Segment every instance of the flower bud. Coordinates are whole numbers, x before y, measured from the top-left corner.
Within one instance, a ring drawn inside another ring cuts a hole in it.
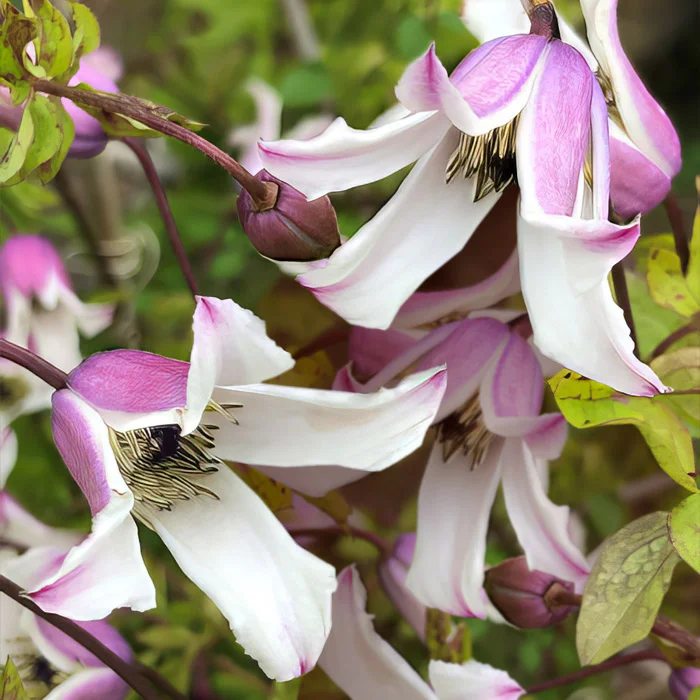
[[[556,11],[549,0],[533,0],[531,9],[527,7],[531,25],[531,29],[530,33],[546,37],[548,39],[554,38],[561,39]]]
[[[487,571],[486,576],[485,588],[491,601],[507,621],[520,628],[546,628],[565,619],[571,611],[571,606],[554,603],[551,599],[547,600],[546,594],[556,585],[569,592],[573,592],[574,586],[573,582],[564,581],[552,575],[537,571],[531,571],[528,567],[525,556],[507,560]]]
[[[263,169],[254,176],[259,180],[276,184],[279,188],[274,206],[263,211],[258,210],[255,201],[244,189],[238,199],[238,212],[243,229],[259,253],[274,260],[283,261],[311,261],[326,258],[341,244],[335,211],[327,196],[309,202],[303,194],[286,183],[274,177]]]
[[[691,693],[695,688],[700,687],[700,669],[689,667],[677,668],[673,670],[669,678],[669,689],[672,695],[675,700],[688,700]]]

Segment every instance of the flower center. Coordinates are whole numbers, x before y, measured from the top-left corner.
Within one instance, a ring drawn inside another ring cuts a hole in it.
[[[27,655],[22,657],[14,657],[17,662],[17,669],[26,693],[28,700],[43,700],[55,688],[68,678],[68,675],[56,668],[45,657],[38,655]]]
[[[437,439],[442,445],[443,462],[447,462],[459,449],[472,459],[471,465],[472,471],[482,463],[492,439],[493,435],[485,425],[479,402],[479,398],[477,394],[469,400],[460,410],[456,411],[442,421],[439,426]]]
[[[608,109],[608,115],[620,128],[625,129],[616,101],[612,84],[610,77],[604,71],[599,65],[595,75],[604,95]]]
[[[215,443],[213,434],[220,426],[201,423],[191,434],[183,436],[178,425],[164,425],[121,432],[109,429],[110,440],[120,472],[135,498],[134,514],[148,523],[147,511],[149,507],[170,511],[175,503],[199,496],[206,496],[218,500],[218,495],[204,484],[208,475],[217,472],[222,461],[212,453]],[[212,401],[206,410],[219,412],[232,422],[238,423],[228,411],[240,405],[220,405]]]
[[[460,172],[465,179],[476,176],[476,182],[473,200],[478,201],[492,192],[501,192],[512,182],[516,181],[516,172],[515,149],[517,127],[519,119],[519,114],[511,122],[478,136],[460,133],[458,146],[449,159],[446,170],[446,183],[451,182]]]
[[[0,410],[5,410],[11,408],[24,398],[29,393],[29,387],[27,381],[23,378],[19,376],[0,376]]]

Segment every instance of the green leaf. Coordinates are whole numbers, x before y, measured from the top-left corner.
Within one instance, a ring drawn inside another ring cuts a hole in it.
[[[617,393],[611,388],[588,379],[568,370],[563,370],[548,381],[558,406],[568,422],[576,428],[589,428],[598,426],[630,424],[638,428],[662,469],[675,481],[689,491],[699,491],[691,475],[695,470],[692,440],[685,426],[665,402],[670,395],[661,395],[651,398],[629,396]]]
[[[412,60],[416,58],[428,48],[432,40],[432,36],[425,23],[412,14],[403,18],[396,29],[395,41],[397,50],[401,57],[407,60]]]
[[[84,55],[90,53],[99,47],[101,38],[100,28],[96,17],[88,7],[80,2],[71,2],[72,16],[75,27],[73,35],[73,47],[74,61]]]
[[[635,520],[603,543],[602,549],[587,581],[577,625],[577,648],[582,665],[599,663],[621,650],[645,638],[650,632],[664,596],[670,584],[673,570],[679,559],[670,541],[667,524],[668,513],[657,512]]]
[[[37,65],[43,69],[44,76],[50,77],[60,76],[69,69],[73,60],[73,40],[68,22],[64,16],[47,0],[30,0],[38,23],[39,35],[35,43],[37,50]]]
[[[34,127],[34,139],[28,150],[22,169],[22,173],[29,173],[51,158],[59,150],[63,136],[62,131],[58,128],[60,100],[53,101],[47,96],[35,94],[24,109],[30,112]]]
[[[28,72],[25,65],[25,48],[37,35],[37,26],[35,21],[22,15],[11,5],[4,5],[0,14],[0,75],[4,78],[3,83],[9,86],[27,76]]]
[[[649,253],[647,279],[651,296],[659,305],[672,310],[685,317],[689,318],[700,311],[700,301],[693,294],[682,272],[679,258],[675,252],[656,248]]]
[[[700,573],[700,494],[694,494],[683,501],[670,512],[668,522],[671,542],[678,553],[690,566]]]
[[[692,389],[700,387],[700,347],[695,345],[668,352],[654,359],[651,363],[652,368],[665,384],[677,390]],[[700,400],[698,396],[690,395],[686,396],[670,394],[664,397],[665,402],[672,406],[690,428],[695,437],[700,437]]]
[[[302,66],[285,76],[280,86],[280,92],[286,107],[306,107],[313,106],[332,96],[332,83],[323,65],[316,64]]]
[[[692,690],[688,698],[688,700],[700,700],[700,687],[696,687],[696,688]]]
[[[25,161],[28,152],[33,143],[35,132],[31,111],[25,108],[18,131],[12,137],[9,144],[4,153],[0,158],[0,183],[6,183],[19,173]]]
[[[11,658],[8,656],[0,678],[0,700],[28,700],[28,696],[25,690],[17,669]]]
[[[686,276],[688,287],[695,298],[700,300],[700,176],[696,176],[696,188],[698,192],[699,202],[696,211],[690,245],[690,258]]]

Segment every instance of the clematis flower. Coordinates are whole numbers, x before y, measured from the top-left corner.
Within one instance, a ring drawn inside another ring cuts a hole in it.
[[[228,620],[239,642],[269,676],[283,681],[307,672],[315,664],[330,629],[330,597],[336,586],[333,568],[298,546],[258,496],[227,466],[226,461],[287,467],[329,463],[358,469],[381,470],[418,447],[435,415],[445,387],[445,370],[437,368],[371,396],[260,384],[292,367],[293,359],[266,336],[263,321],[230,301],[199,297],[193,321],[194,341],[189,364],[140,351],[118,350],[91,356],[69,375],[68,387],[53,395],[54,438],[61,455],[88,500],[93,516],[92,535],[69,553],[59,570],[27,594],[43,608],[80,620],[102,617],[118,606],[142,610],[155,606],[154,590],[141,556],[134,516],[160,535],[185,573],[213,600]]]
[[[120,57],[114,50],[106,47],[101,47],[82,57],[80,67],[76,73],[68,82],[68,86],[77,86],[81,83],[85,83],[96,90],[115,93],[120,91],[115,81],[121,77],[123,69]],[[62,99],[62,104],[73,121],[75,130],[74,139],[69,149],[68,156],[75,158],[90,158],[100,154],[105,148],[108,142],[108,138],[99,121],[67,99]],[[16,130],[20,123],[24,107],[20,105],[13,105],[9,96],[9,89],[0,86],[0,126]]]
[[[79,344],[79,330],[85,337],[92,337],[106,328],[112,321],[113,306],[109,304],[85,304],[75,295],[62,259],[48,239],[34,235],[17,235],[9,238],[0,249],[0,291],[4,297],[7,325],[2,337],[30,349],[65,371],[73,369],[82,360]],[[50,407],[51,389],[29,372],[5,360],[0,360],[0,421],[5,425],[19,415]]]
[[[3,595],[0,599],[0,657],[4,660],[9,656],[13,659],[29,697],[50,700],[81,700],[98,697],[102,700],[122,700],[129,692],[127,684],[88,651],[66,635]],[[4,481],[13,467],[16,454],[16,441],[12,432],[7,429],[0,434],[0,461],[3,479],[0,488],[0,572],[28,590],[60,566],[68,550],[83,537],[80,533],[54,529],[42,523],[25,511],[4,489]],[[78,623],[124,660],[131,661],[132,653],[126,641],[105,620]]]
[[[619,38],[617,22],[617,0],[581,0],[590,47],[559,17],[559,23],[562,39],[580,52],[596,74],[605,94],[609,115],[611,172],[610,194],[614,210],[623,217],[629,218],[652,209],[662,201],[669,192],[672,180],[681,168],[681,156],[679,138],[669,118],[644,86],[625,53]],[[529,29],[528,14],[519,0],[464,0],[462,17],[470,31],[483,43],[505,35],[526,33]]]
[[[700,669],[689,667],[683,668],[674,668],[670,675],[668,683],[671,694],[675,700],[688,700],[695,689],[700,687]]]
[[[333,597],[333,628],[318,663],[331,679],[353,700],[516,700],[525,694],[524,690],[503,671],[473,660],[460,664],[431,660],[429,667],[430,687],[418,674],[373,628],[372,616],[366,613],[366,591],[353,564],[338,575],[338,588]]]
[[[266,170],[302,191],[310,199],[377,180],[419,160],[394,196],[374,218],[326,260],[292,266],[298,281],[351,324],[382,329],[389,327],[399,309],[424,280],[462,249],[507,185],[517,179],[520,189],[518,232],[522,286],[538,349],[555,361],[628,394],[653,395],[665,388],[656,375],[636,358],[622,312],[614,303],[607,276],[613,265],[628,254],[639,235],[638,219],[622,227],[608,222],[610,168],[607,105],[603,91],[581,53],[559,39],[554,9],[546,2],[530,8],[531,33],[498,38],[476,49],[448,76],[433,48],[407,68],[395,91],[409,115],[366,131],[354,130],[339,118],[320,137],[306,141],[261,142],[260,155]]]
[[[512,256],[492,278],[472,287],[449,291],[416,293],[403,307],[389,331],[354,329],[350,345],[354,369],[375,375],[363,386],[345,368],[337,382],[361,391],[375,391],[378,387],[390,385],[396,378],[441,363],[448,367],[447,389],[436,417],[438,431],[419,490],[416,551],[405,584],[422,604],[464,617],[486,617],[488,603],[483,590],[487,530],[491,510],[499,484],[503,487],[507,511],[531,569],[541,571],[575,583],[580,590],[589,571],[588,563],[568,535],[569,508],[553,504],[547,497],[547,460],[559,456],[566,439],[566,422],[559,412],[540,415],[544,388],[542,362],[525,338],[521,322],[510,320],[522,313],[505,309],[479,310],[480,304],[508,296],[517,282],[516,263]]]

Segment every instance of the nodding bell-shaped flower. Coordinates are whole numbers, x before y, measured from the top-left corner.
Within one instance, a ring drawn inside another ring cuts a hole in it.
[[[129,690],[127,684],[83,647],[47,622],[37,617],[8,597],[0,598],[0,655],[4,662],[9,655],[15,664],[29,697],[47,700],[84,700],[89,697],[104,700],[124,700]],[[16,453],[16,439],[11,431],[0,431],[0,566],[0,572],[28,591],[60,567],[69,549],[84,537],[81,533],[51,528],[27,513],[4,489],[4,481],[14,465]],[[124,660],[131,661],[132,653],[126,641],[105,620],[78,623]]]
[[[341,244],[335,210],[327,196],[309,202],[302,193],[261,169],[256,176],[259,180],[276,184],[278,188],[277,199],[271,208],[260,210],[249,193],[243,189],[238,199],[238,212],[242,227],[258,252],[264,256],[277,261],[316,261],[327,257]]]
[[[0,290],[4,299],[7,323],[3,336],[12,342],[27,347],[64,371],[69,371],[78,365],[82,358],[79,345],[79,332],[89,338],[102,331],[111,323],[113,312],[112,304],[84,304],[75,294],[62,259],[48,239],[34,235],[17,235],[8,239],[0,248]],[[6,424],[19,415],[50,407],[51,389],[29,372],[5,360],[0,360],[0,417]]]
[[[525,557],[517,557],[503,562],[487,571],[485,581],[485,588],[490,600],[509,623],[521,628],[545,628],[562,621],[569,615],[573,608],[567,605],[561,605],[547,600],[547,593],[551,591],[553,586],[559,586],[567,591],[574,592],[574,583],[529,568]]]
[[[619,37],[617,19],[617,0],[581,0],[589,44],[582,39],[559,17],[558,22],[562,39],[580,52],[596,75],[605,95],[609,117],[611,171],[610,194],[614,210],[626,219],[649,211],[661,202],[669,191],[672,179],[681,169],[681,156],[679,138],[669,118],[644,86],[625,53]],[[483,43],[506,35],[523,34],[529,30],[528,3],[520,0],[464,0],[462,17],[470,31]]]
[[[634,348],[620,308],[614,302],[607,278],[612,266],[629,253],[640,234],[638,219],[622,226],[609,222],[610,167],[608,109],[604,92],[582,54],[559,38],[555,15],[549,3],[538,3],[529,21],[531,32],[493,39],[468,55],[450,76],[432,48],[408,67],[395,90],[408,115],[362,132],[351,128],[339,118],[320,137],[306,141],[261,142],[260,155],[266,170],[302,191],[311,200],[382,178],[418,160],[394,196],[365,226],[325,261],[295,268],[296,278],[330,308],[354,325],[383,329],[389,327],[396,313],[420,284],[464,247],[472,234],[512,181],[520,186],[518,233],[522,287],[538,348],[551,359],[627,394],[652,395],[666,389],[656,375],[633,355]]]
[[[689,700],[690,695],[696,688],[700,687],[700,669],[689,667],[683,668],[674,668],[669,678],[669,689],[674,700]]]
[[[429,666],[429,686],[420,676],[374,629],[371,616],[365,611],[367,592],[354,565],[343,570],[338,577],[338,587],[333,596],[333,627],[318,664],[334,682],[353,700],[516,700],[525,695],[525,691],[503,671],[473,660],[460,664],[432,660]]]
[[[315,665],[331,627],[331,595],[336,585],[333,568],[299,546],[259,497],[230,468],[226,462],[283,467],[330,464],[357,469],[381,470],[419,447],[435,415],[445,389],[445,370],[438,368],[408,379],[396,388],[366,396],[260,383],[292,368],[294,360],[267,336],[262,321],[232,301],[198,297],[193,323],[194,341],[189,363],[139,351],[117,350],[92,355],[69,375],[68,386],[53,395],[53,431],[58,450],[89,503],[93,516],[92,535],[69,552],[59,570],[27,593],[41,608],[77,619],[101,618],[119,606],[142,611],[155,606],[155,591],[142,559],[134,516],[161,537],[186,575],[207,594],[227,618],[238,641],[269,676],[284,681],[304,673]]]
[[[82,57],[80,67],[74,76],[68,82],[68,86],[76,86],[83,82],[100,91],[115,93],[119,91],[116,81],[120,78],[123,71],[121,60],[115,50],[105,47],[101,47]],[[73,121],[75,130],[74,138],[68,153],[68,157],[79,158],[90,158],[102,153],[108,142],[108,137],[98,120],[93,117],[65,97],[62,104]],[[13,105],[10,99],[8,89],[0,86],[0,126],[16,130],[21,120],[23,105]]]

